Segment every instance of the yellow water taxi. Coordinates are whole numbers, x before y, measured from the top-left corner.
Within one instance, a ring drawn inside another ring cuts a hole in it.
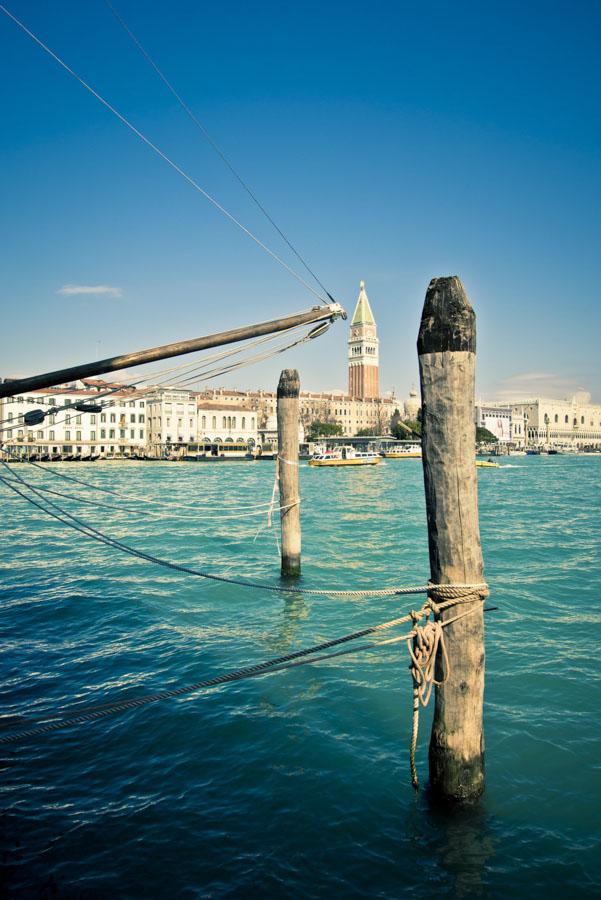
[[[500,464],[491,460],[476,460],[476,467],[489,468],[499,468]]]
[[[311,466],[327,467],[342,466],[355,466],[374,465],[381,462],[381,458],[377,453],[370,451],[358,451],[351,447],[344,446],[338,450],[318,453],[311,457],[307,463]]]

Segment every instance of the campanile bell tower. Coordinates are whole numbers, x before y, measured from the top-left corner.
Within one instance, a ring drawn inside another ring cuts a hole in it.
[[[375,321],[365,289],[365,283],[361,281],[358,299],[351,323],[348,344],[349,390],[350,396],[361,399],[379,398],[379,343]]]

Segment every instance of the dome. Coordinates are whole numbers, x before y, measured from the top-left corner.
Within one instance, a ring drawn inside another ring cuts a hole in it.
[[[411,388],[408,398],[403,402],[405,415],[408,419],[415,420],[421,407],[421,402],[415,387]]]

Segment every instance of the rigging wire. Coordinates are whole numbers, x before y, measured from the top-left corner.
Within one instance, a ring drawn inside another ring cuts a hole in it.
[[[309,589],[297,587],[288,587],[209,573],[181,564],[168,561],[132,547],[116,538],[110,536],[69,512],[53,501],[43,497],[40,491],[21,477],[4,460],[0,462],[15,478],[13,479],[0,476],[0,482],[31,504],[52,518],[96,541],[135,557],[171,570],[217,582],[287,594],[321,596],[355,596],[359,597],[390,596],[428,593],[432,585],[423,585],[415,587],[394,587],[379,589]],[[27,495],[13,483],[15,479],[41,500]]]
[[[241,230],[278,263],[294,278],[308,290],[323,304],[327,305],[328,301],[306,281],[303,277],[262,241],[220,203],[193,178],[163,151],[98,92],[79,75],[60,57],[9,10],[4,5],[0,4],[0,10],[9,18],[42,49],[52,58],[134,134],[160,157],[229,220]]]
[[[281,334],[272,334],[252,340],[242,346],[238,345],[227,350],[221,350],[203,357],[197,357],[180,364],[156,370],[149,374],[160,379],[153,382],[144,390],[136,393],[135,399],[140,399],[158,386],[173,383],[172,379],[163,377],[174,372],[188,369],[193,370],[199,365],[199,372],[208,364],[243,352],[265,343],[279,338]],[[88,400],[79,402],[93,402],[136,387],[141,384],[148,382],[149,376],[140,377],[135,374],[132,378],[120,382],[118,386],[112,387],[105,391],[91,393]],[[0,421],[0,426],[11,423],[13,428],[18,424],[24,424],[8,418]],[[297,325],[285,331],[284,334],[289,334],[307,326]],[[60,407],[60,411],[68,411],[74,409],[75,403],[71,403],[66,406]],[[111,404],[104,404],[106,409]],[[66,388],[64,392],[69,392]]]
[[[207,370],[207,365],[212,361],[217,361],[241,353],[266,342],[273,340],[281,335],[269,335],[255,340],[242,348],[238,347],[206,357],[199,367],[199,359],[164,370],[168,373],[178,370],[190,369],[186,378],[177,380],[165,378],[152,383],[144,390],[138,390],[129,398],[139,400],[164,385],[175,388],[202,381],[210,380],[219,376],[249,365],[272,358],[311,339],[315,330],[312,328],[310,332],[291,343],[282,344],[260,354],[255,354],[230,365]],[[91,403],[136,386],[148,379],[144,378],[133,382],[124,382],[122,386],[113,388],[105,392],[91,395],[87,401],[78,401]],[[0,422],[0,426],[9,423],[14,428],[24,424],[14,420],[5,419]],[[68,413],[72,410],[76,410],[76,404],[60,407],[60,411]],[[45,430],[57,424],[61,424],[65,418],[44,425],[40,430]],[[289,329],[285,333],[290,334],[306,326],[302,325]],[[111,402],[102,405],[105,409],[111,406]],[[49,409],[45,415],[53,414]]]
[[[256,194],[242,177],[207,129],[180,95],[121,15],[109,0],[105,0],[106,5],[114,17],[147,61],[193,123],[212,147],[242,187],[303,266],[332,302],[336,302],[330,293],[316,274],[279,226],[261,202]]]
[[[105,508],[137,515],[149,516],[163,519],[168,518],[175,518],[192,522],[208,519],[212,521],[219,519],[227,520],[247,518],[255,516],[262,516],[269,513],[284,511],[298,504],[298,500],[291,503],[273,508],[270,502],[257,504],[249,508],[247,512],[236,512],[236,507],[232,507],[233,512],[222,515],[228,508],[221,505],[218,512],[213,511],[208,515],[197,514],[189,515],[179,515],[170,511],[166,513],[149,510],[137,510],[130,507],[119,506],[58,491],[39,485],[38,490],[42,492],[98,508]],[[175,508],[172,504],[166,503],[168,507]]]

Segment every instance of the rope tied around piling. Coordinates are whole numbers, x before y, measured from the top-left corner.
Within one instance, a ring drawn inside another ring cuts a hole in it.
[[[407,646],[410,658],[410,669],[413,686],[413,712],[410,748],[410,766],[412,786],[416,790],[420,789],[415,759],[419,729],[419,709],[428,705],[434,687],[444,684],[450,678],[451,670],[444,637],[444,628],[453,622],[480,609],[479,606],[443,622],[441,616],[444,609],[459,604],[479,601],[483,602],[490,592],[486,583],[478,585],[429,585],[428,599],[420,611],[411,610],[410,614],[413,625],[411,636],[407,640]],[[436,669],[440,650],[440,676],[438,679]],[[425,615],[426,621],[422,626],[418,623]],[[431,613],[435,618],[430,619]]]

